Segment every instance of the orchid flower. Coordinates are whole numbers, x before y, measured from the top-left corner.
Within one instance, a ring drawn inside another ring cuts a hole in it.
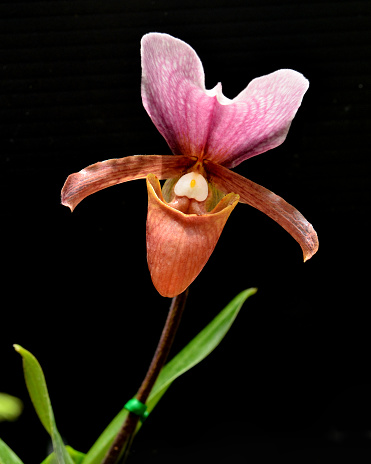
[[[230,170],[247,159],[280,145],[284,140],[309,84],[302,74],[289,69],[282,69],[254,80],[232,101],[223,95],[220,82],[211,90],[206,90],[203,66],[195,51],[186,43],[167,34],[148,33],[141,40],[142,75],[141,93],[144,107],[159,131],[165,138],[173,155],[137,155],[96,163],[68,177],[62,191],[62,203],[73,210],[85,197],[107,187],[132,180],[146,178],[148,194],[147,239],[147,260],[153,284],[162,296],[172,297],[184,291],[200,273],[214,249],[229,216],[238,202],[249,204],[266,214],[284,228],[301,246],[306,261],[318,250],[318,238],[311,224],[292,206],[270,191]],[[167,179],[162,188],[159,181],[163,179]]]

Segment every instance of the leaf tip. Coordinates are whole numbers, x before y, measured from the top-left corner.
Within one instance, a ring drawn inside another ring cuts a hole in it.
[[[15,351],[21,354],[22,347],[21,346],[17,344],[13,344],[13,349],[14,347]]]
[[[245,300],[251,296],[252,296],[257,293],[258,289],[257,287],[252,287],[243,291],[242,294],[244,295],[245,299]]]

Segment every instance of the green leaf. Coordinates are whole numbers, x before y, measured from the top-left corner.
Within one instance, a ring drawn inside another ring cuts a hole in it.
[[[42,369],[36,358],[27,350],[18,345],[14,345],[15,350],[23,357],[23,367],[27,388],[38,416],[43,425],[51,437],[55,454],[57,459],[57,464],[73,464],[73,461],[67,452],[62,439],[57,429],[51,404],[45,379]]]
[[[67,445],[66,448],[67,451],[70,456],[75,464],[81,464],[85,456],[85,454],[81,452],[77,451],[71,447]],[[54,452],[47,457],[47,458],[43,460],[41,464],[53,464],[57,463],[56,456]]]
[[[0,439],[0,464],[23,464],[19,457],[5,444],[5,442]]]
[[[23,408],[23,404],[21,400],[15,397],[5,393],[0,393],[0,422],[5,420],[12,421],[18,418],[21,413]]]
[[[217,347],[229,330],[237,316],[243,304],[247,298],[256,293],[257,288],[252,288],[244,291],[239,294],[179,353],[169,362],[163,368],[146,403],[149,412],[151,412],[173,381],[203,360]]]
[[[78,451],[67,445],[66,448],[69,454],[73,460],[74,464],[80,464],[82,463],[85,456],[85,453]]]
[[[193,367],[205,358],[217,347],[228,331],[236,318],[243,304],[248,297],[256,293],[257,289],[251,288],[240,293],[179,353],[168,363],[164,366],[146,403],[149,411],[153,409],[174,380],[181,375]],[[100,464],[129,412],[123,408],[108,426],[89,451],[84,459],[83,464]],[[138,426],[137,431],[141,428]]]
[[[115,417],[99,437],[92,447],[88,452],[83,460],[83,464],[100,464],[109,449],[126,418],[128,413],[127,409],[122,409]]]

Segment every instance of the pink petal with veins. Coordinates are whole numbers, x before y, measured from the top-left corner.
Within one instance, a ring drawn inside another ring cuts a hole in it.
[[[238,96],[231,100],[223,96],[220,82],[211,90],[206,90],[203,66],[195,51],[187,43],[166,34],[150,33],[142,37],[142,98],[144,106],[158,129],[167,141],[174,154],[200,157],[228,167],[234,167],[246,159],[276,147],[284,141],[290,126],[309,84],[304,75],[289,69],[283,69],[253,80]]]
[[[76,173],[71,174],[67,179],[62,189],[61,196],[61,201],[63,205],[67,206],[73,211],[76,206],[86,197],[98,191],[111,186],[125,182],[138,179],[144,179],[149,173],[153,173],[160,179],[165,179],[181,175],[183,171],[189,168],[197,160],[187,157],[181,156],[141,155],[137,155],[95,163]]]
[[[319,244],[317,235],[313,227],[298,210],[277,195],[265,188],[224,167],[208,161],[205,166],[207,172],[211,177],[211,181],[222,191],[226,193],[231,192],[237,193],[240,197],[240,202],[249,204],[267,215],[281,226],[298,242],[302,249],[305,261],[312,257],[317,251]]]
[[[288,69],[283,69],[253,80],[237,97],[225,104],[216,103],[214,111],[207,144],[204,151],[204,157],[216,163],[232,168],[249,158],[274,148],[282,143],[285,139],[292,121],[300,105],[305,92],[310,84],[301,73]]]
[[[199,156],[203,151],[208,136],[210,119],[212,115],[215,99],[208,96],[205,89],[205,79],[202,64],[196,53],[189,45],[182,41],[166,34],[156,33],[150,33],[143,37],[141,43],[142,71],[142,81],[141,88],[143,104],[157,128],[164,137],[175,155]]]

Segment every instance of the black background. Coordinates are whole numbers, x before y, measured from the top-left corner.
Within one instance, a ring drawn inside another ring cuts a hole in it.
[[[227,338],[210,357],[173,385],[136,439],[130,462],[204,462],[263,463],[284,459],[287,463],[358,462],[371,458],[371,419],[369,271],[368,215],[370,198],[368,137],[370,129],[370,5],[369,1],[227,1],[111,0],[22,1],[0,2],[0,191],[2,259],[0,333],[0,389],[24,399],[24,413],[16,423],[0,423],[0,435],[27,464],[39,463],[47,454],[48,438],[33,410],[25,388],[20,359],[11,346],[17,342],[35,354],[44,368],[59,430],[70,445],[85,453],[108,423],[136,391],[146,371],[166,317],[169,301],[159,296],[152,285],[146,265],[145,232],[147,194],[144,180],[104,190],[81,203],[73,214],[59,203],[60,190],[68,174],[101,160],[138,154],[170,154],[169,148],[142,107],[140,92],[140,37],[147,32],[167,32],[191,44],[204,63],[207,89],[222,81],[224,94],[232,99],[254,78],[285,67],[301,71],[311,84],[283,145],[238,166],[235,171],[270,189],[297,207],[316,228],[321,245],[318,254],[303,265],[300,246],[274,222],[247,205],[239,205],[231,216],[212,257],[191,288],[188,304],[174,347],[175,353],[209,322],[239,291],[255,285],[259,292],[247,302]]]

